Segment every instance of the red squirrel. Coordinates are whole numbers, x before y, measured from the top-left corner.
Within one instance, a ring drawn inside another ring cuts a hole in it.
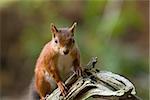
[[[67,88],[63,82],[68,74],[71,70],[71,69],[73,65],[73,71],[79,76],[81,75],[82,71],[81,67],[80,66],[80,53],[75,41],[74,36],[74,32],[76,25],[76,21],[71,27],[67,28],[57,28],[52,22],[51,26],[52,40],[47,43],[42,50],[38,59],[37,60],[35,68],[35,75],[34,84],[35,90],[40,97],[41,100],[46,96],[46,94],[51,92],[53,86],[55,82],[56,84],[60,90],[62,95],[65,96],[67,93]]]

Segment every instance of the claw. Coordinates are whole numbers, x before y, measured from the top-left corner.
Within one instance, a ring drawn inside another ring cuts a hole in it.
[[[67,90],[68,90],[64,83],[63,82],[59,82],[58,85],[59,88],[63,96],[66,96],[67,94]]]

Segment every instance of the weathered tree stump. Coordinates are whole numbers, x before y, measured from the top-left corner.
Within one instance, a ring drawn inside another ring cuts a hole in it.
[[[78,77],[74,74],[67,79],[65,83],[69,90],[68,89],[68,94],[64,97],[62,96],[60,91],[58,88],[54,90],[51,94],[44,98],[47,100],[74,100],[72,99],[79,100],[84,100],[88,98],[95,98],[99,100],[141,100],[135,95],[136,93],[135,88],[133,84],[130,81],[123,77],[117,74],[111,73],[113,72],[104,71],[100,71],[94,67],[97,61],[97,57],[93,58],[92,59],[84,68],[83,71],[83,75],[80,77]]]

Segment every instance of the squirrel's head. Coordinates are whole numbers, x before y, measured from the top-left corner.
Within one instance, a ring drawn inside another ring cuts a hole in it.
[[[71,27],[67,28],[57,28],[52,22],[51,25],[52,41],[55,51],[59,52],[61,55],[65,55],[69,54],[69,53],[73,48],[75,44],[74,36],[74,32],[76,25],[76,21]]]

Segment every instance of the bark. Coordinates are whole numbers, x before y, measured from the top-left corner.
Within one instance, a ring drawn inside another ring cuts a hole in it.
[[[47,100],[84,100],[90,98],[94,98],[100,100],[141,100],[140,98],[136,96],[136,93],[134,85],[127,79],[122,76],[119,75],[111,72],[105,71],[99,71],[98,69],[94,68],[97,61],[97,57],[93,58],[92,59],[85,67],[84,65],[84,67],[82,76],[78,77],[74,74],[67,79],[65,83],[69,90],[68,89],[68,94],[64,97],[62,96],[60,91],[58,88],[53,91],[50,95],[46,95],[48,96],[44,98]]]

